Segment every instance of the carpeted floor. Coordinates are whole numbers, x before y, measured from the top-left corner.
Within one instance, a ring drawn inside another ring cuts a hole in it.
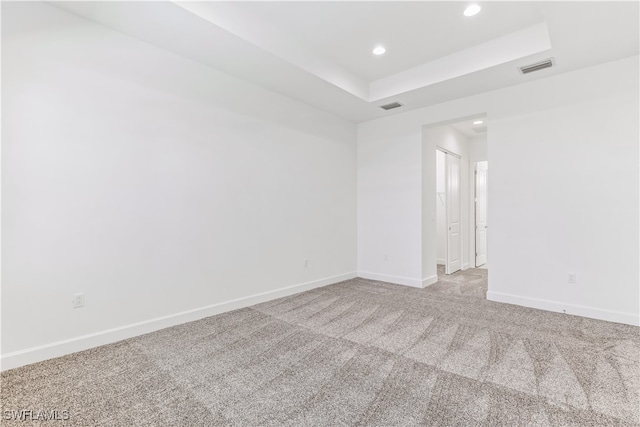
[[[221,425],[258,426],[422,425],[429,426],[562,426],[639,425],[640,353],[640,328],[485,301],[487,270],[472,269],[446,277],[426,290],[360,279],[356,279],[167,329],[117,343],[6,372],[1,375],[2,422],[7,425],[27,425],[31,423],[4,420],[7,410],[34,409],[69,411],[69,421],[37,422],[33,425],[174,426],[210,426]]]

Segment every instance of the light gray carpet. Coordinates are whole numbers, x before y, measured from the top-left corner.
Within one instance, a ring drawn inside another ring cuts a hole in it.
[[[41,363],[5,372],[1,377],[2,410],[53,409],[70,411],[68,422],[32,423],[36,425],[173,426],[269,426],[412,425],[441,426],[562,426],[639,425],[640,353],[640,328],[485,301],[487,270],[472,269],[449,276],[425,290],[360,279],[355,279]],[[31,425],[2,418],[5,425]]]

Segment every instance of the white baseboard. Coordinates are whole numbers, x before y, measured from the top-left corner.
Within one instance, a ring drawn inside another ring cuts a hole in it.
[[[422,282],[422,286],[423,288],[431,285],[436,283],[438,281],[438,277],[437,274],[423,279]]]
[[[197,320],[214,315],[242,308],[315,288],[351,279],[357,277],[356,272],[352,272],[261,293],[173,314],[73,338],[5,354],[0,357],[0,372],[10,369],[107,344],[184,323]]]
[[[491,301],[513,304],[533,308],[596,319],[637,326],[640,326],[640,316],[637,314],[602,309],[591,307],[569,304],[553,301],[519,296],[492,291],[487,291],[487,299]]]
[[[358,271],[357,275],[362,278],[386,282],[419,288],[423,288],[437,281],[437,275],[429,277],[425,279],[416,279],[399,276],[388,275],[370,272]]]

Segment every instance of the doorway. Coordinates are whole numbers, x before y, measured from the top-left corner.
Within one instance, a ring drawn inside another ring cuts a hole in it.
[[[436,184],[437,192],[436,197],[438,244],[438,264],[444,265],[444,274],[451,274],[462,269],[462,232],[461,185],[461,157],[439,147],[436,150],[436,171],[437,177]]]
[[[479,114],[472,116],[422,126],[422,183],[422,262],[423,284],[427,286],[441,280],[447,280],[447,274],[460,270],[451,279],[456,278],[466,269],[475,268],[475,255],[474,178],[475,162],[487,160],[487,136],[486,115]],[[455,160],[449,162],[459,173],[453,175],[457,179],[449,181],[451,185],[458,184],[457,188],[460,198],[458,203],[446,196],[448,186],[446,168],[447,158]],[[445,216],[447,208],[459,216],[448,220],[458,223],[452,225],[451,235]],[[458,204],[457,208],[452,208],[451,204]],[[450,254],[452,259],[446,260]],[[456,257],[458,262],[452,262]]]

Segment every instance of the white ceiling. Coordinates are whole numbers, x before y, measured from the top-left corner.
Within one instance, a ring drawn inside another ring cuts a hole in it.
[[[368,120],[487,91],[638,54],[639,48],[639,2],[478,2],[484,9],[475,17],[463,17],[462,12],[467,3],[461,2],[100,2],[53,2],[59,7],[235,76],[356,122]],[[524,76],[516,68],[549,57],[555,57],[556,67]],[[379,106],[392,101],[404,103],[402,108],[384,112]],[[378,58],[370,50],[379,43],[387,47],[387,53]]]
[[[373,81],[434,60],[544,21],[542,5],[529,2],[497,3],[484,3],[482,13],[470,19],[461,14],[468,3],[454,2],[236,2],[229,5],[244,15],[258,18],[296,38],[323,57],[341,66],[367,81]],[[382,56],[373,56],[371,51],[377,44],[387,47],[387,53]]]

